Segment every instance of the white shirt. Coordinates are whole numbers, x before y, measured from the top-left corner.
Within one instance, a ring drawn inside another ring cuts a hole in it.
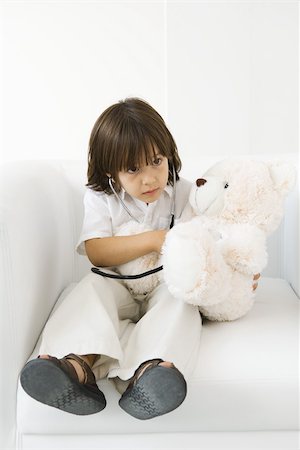
[[[114,194],[109,195],[103,192],[98,192],[88,188],[84,197],[84,219],[81,234],[76,249],[78,254],[86,255],[84,242],[89,239],[95,238],[110,237],[114,235],[118,227],[132,219]],[[132,215],[142,223],[149,225],[153,229],[168,229],[171,221],[171,214],[173,187],[168,184],[158,199],[154,202],[148,204],[132,197],[123,190],[119,194],[125,204],[129,209]],[[180,178],[176,184],[175,213],[175,223],[179,220],[187,203],[192,183],[184,179]]]

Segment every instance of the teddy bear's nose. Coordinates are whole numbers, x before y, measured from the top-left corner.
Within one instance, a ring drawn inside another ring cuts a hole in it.
[[[202,178],[200,178],[196,180],[196,184],[198,188],[199,187],[203,185],[208,181]]]

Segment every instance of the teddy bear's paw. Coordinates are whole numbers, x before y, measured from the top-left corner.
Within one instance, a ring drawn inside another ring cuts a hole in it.
[[[247,224],[232,224],[230,227],[230,233],[228,233],[226,238],[218,242],[225,260],[233,269],[245,274],[251,274],[261,272],[267,263],[266,239],[264,233],[255,226]]]

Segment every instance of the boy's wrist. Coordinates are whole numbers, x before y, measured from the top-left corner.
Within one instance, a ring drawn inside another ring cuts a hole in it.
[[[165,230],[155,230],[149,232],[150,244],[150,252],[155,252],[160,253],[161,251],[162,246],[165,239],[165,236],[167,231]]]

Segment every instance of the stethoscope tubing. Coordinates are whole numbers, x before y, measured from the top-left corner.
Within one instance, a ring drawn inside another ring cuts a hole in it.
[[[91,267],[91,271],[99,275],[110,278],[115,279],[121,279],[130,280],[142,278],[158,272],[164,269],[162,265],[156,268],[139,274],[133,275],[123,275],[111,274],[103,271],[96,267]]]

